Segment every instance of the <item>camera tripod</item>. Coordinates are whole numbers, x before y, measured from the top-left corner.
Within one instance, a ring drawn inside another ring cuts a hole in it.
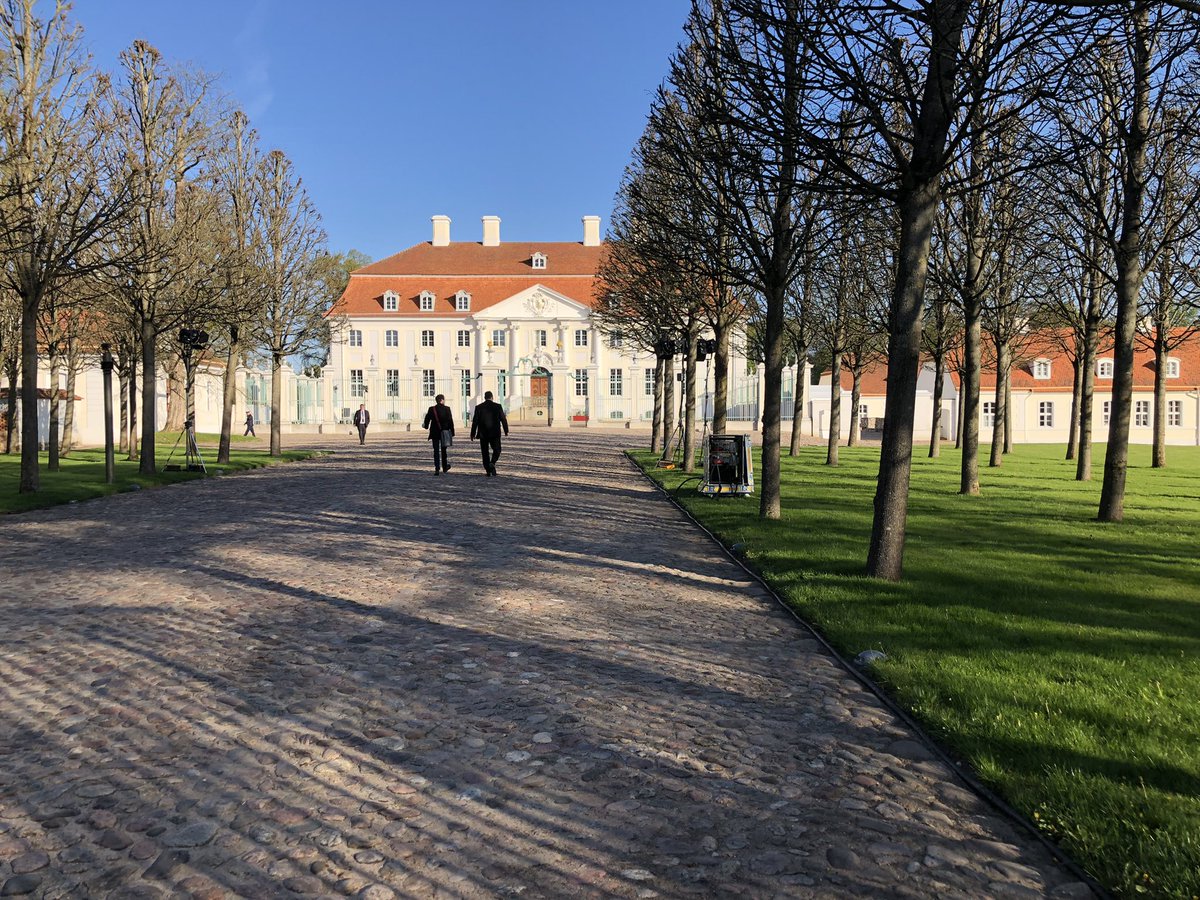
[[[171,461],[179,447],[180,443],[184,442],[184,456],[185,460],[183,469],[187,471],[199,471],[207,474],[207,470],[196,441],[194,429],[194,417],[189,417],[185,422],[184,429],[175,443],[164,467],[164,471],[180,471],[179,465],[172,467]]]

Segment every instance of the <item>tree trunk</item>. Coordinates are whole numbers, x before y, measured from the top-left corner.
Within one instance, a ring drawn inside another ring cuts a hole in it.
[[[797,371],[794,392],[792,432],[789,451],[789,455],[794,456],[798,455],[801,443],[807,382],[806,362],[808,349],[806,345],[799,344],[795,347],[797,355]]]
[[[129,400],[128,394],[129,384],[128,367],[121,369],[118,373],[120,430],[118,452],[127,452],[129,444],[129,426],[128,422]]]
[[[663,446],[662,460],[673,460],[674,454],[675,412],[674,408],[675,394],[675,382],[674,357],[664,360],[663,367]]]
[[[1065,459],[1070,460],[1076,459],[1078,450],[1078,435],[1080,419],[1083,374],[1082,365],[1082,338],[1077,336],[1073,365],[1073,385],[1070,428]]]
[[[1117,311],[1114,353],[1114,370],[1109,433],[1098,518],[1102,521],[1119,522],[1123,520],[1123,508],[1128,462],[1128,448],[1133,382],[1134,341],[1138,302],[1143,276],[1141,260],[1141,236],[1145,187],[1146,148],[1149,128],[1150,57],[1149,3],[1139,2],[1132,7],[1134,56],[1131,117],[1124,134],[1125,169],[1122,174],[1123,186],[1122,232],[1115,251]]]
[[[75,415],[75,399],[79,366],[78,340],[69,336],[66,358],[66,387],[65,408],[60,446],[61,455],[67,455],[73,448],[74,421]]]
[[[1008,363],[1004,371],[1004,389],[1005,397],[1004,412],[1005,420],[1003,453],[1007,455],[1013,451],[1013,416],[1011,372],[1011,352],[1010,350]]]
[[[49,379],[49,421],[47,447],[48,456],[47,471],[56,472],[60,470],[60,445],[59,441],[60,425],[60,394],[59,383],[61,363],[61,357],[56,344],[52,342],[49,353],[50,370]]]
[[[965,372],[961,369],[958,370],[959,380],[958,379],[959,393],[956,409],[955,450],[961,450],[963,446],[963,436],[965,424],[964,415],[963,392],[963,387],[966,382]]]
[[[943,393],[944,392],[943,383],[945,375],[945,354],[940,352],[934,354],[934,382],[932,420],[929,454],[930,459],[940,457],[941,430]]]
[[[827,440],[827,465],[836,467],[839,463],[839,449],[841,426],[841,414],[840,403],[842,394],[841,381],[841,357],[840,350],[836,348],[832,355],[830,390],[830,419]]]
[[[22,298],[21,345],[21,465],[19,493],[37,492],[40,488],[40,474],[38,468],[39,431],[37,389],[36,385],[38,364],[37,345],[37,316],[41,298],[40,289],[29,289]]]
[[[688,474],[696,469],[695,450],[696,390],[696,375],[697,371],[696,348],[696,334],[689,334],[687,352],[685,358],[685,402],[683,436],[683,463],[682,470]]]
[[[1081,364],[1080,414],[1079,427],[1079,441],[1076,474],[1076,481],[1089,481],[1091,476],[1094,411],[1094,387],[1099,323],[1096,317],[1090,317],[1085,323],[1083,351],[1083,360]]]
[[[729,371],[729,365],[731,338],[731,329],[722,323],[714,330],[717,348],[713,366],[714,381],[712,434],[725,434],[727,427]]]
[[[272,355],[272,364],[270,453],[272,457],[281,457],[281,420],[282,398],[282,380],[281,376],[282,362],[282,354],[275,351]]]
[[[861,424],[859,411],[861,398],[861,368],[856,366],[852,370],[852,387],[849,430],[848,435],[848,446],[854,447],[859,445],[860,430]]]
[[[226,366],[223,381],[222,412],[221,429],[216,463],[227,465],[230,461],[230,457],[233,411],[236,399],[236,384],[237,366],[240,353],[238,343],[239,334],[236,326],[230,326],[229,345],[226,358]]]
[[[762,414],[762,472],[759,516],[765,519],[779,519],[781,514],[781,396],[784,353],[784,322],[786,283],[780,279],[766,295],[765,358],[764,398],[761,398]]]
[[[1165,440],[1166,418],[1166,369],[1168,354],[1166,336],[1163,332],[1167,325],[1161,322],[1156,328],[1155,341],[1155,364],[1153,413],[1152,468],[1162,468],[1166,466]]]
[[[128,456],[129,461],[137,461],[140,457],[138,441],[139,436],[138,423],[137,387],[138,383],[137,374],[137,351],[135,346],[131,351],[129,359],[128,374],[129,429]]]
[[[12,454],[19,438],[19,431],[17,417],[18,411],[17,400],[18,391],[19,363],[15,354],[7,363],[8,394],[6,412],[6,430],[5,451],[6,455]]]
[[[142,386],[142,402],[140,456],[139,473],[147,475],[156,475],[156,399],[157,395],[156,380],[156,342],[157,334],[154,322],[146,318],[141,324]]]
[[[989,467],[997,467],[1001,466],[1003,449],[1007,437],[1006,433],[1008,424],[1007,405],[1008,393],[1006,389],[1007,372],[1010,365],[1009,358],[1010,350],[1008,341],[996,338],[996,380],[994,400],[995,404],[993,429]]]
[[[165,430],[174,432],[183,431],[186,416],[185,403],[185,382],[187,375],[181,358],[175,358],[167,372],[167,389],[166,396],[167,402],[166,421],[163,426]]]
[[[943,155],[951,117],[957,105],[952,98],[964,23],[971,4],[965,0],[935,5],[933,12],[933,44],[910,160],[898,206],[900,228],[895,283],[889,314],[888,366],[885,416],[871,538],[866,569],[869,576],[898,581],[902,574],[908,499],[912,459],[912,443],[922,324],[922,310],[932,230],[940,200],[938,185],[944,166]]]
[[[651,444],[650,448],[651,452],[658,452],[663,449],[664,439],[663,440],[665,364],[664,360],[658,358],[656,362],[653,388],[654,405],[652,423]]]

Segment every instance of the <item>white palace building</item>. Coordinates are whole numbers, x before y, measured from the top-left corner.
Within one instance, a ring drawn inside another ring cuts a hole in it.
[[[329,311],[335,321],[328,366],[323,369],[322,390],[327,422],[346,422],[362,402],[382,429],[416,427],[439,392],[462,423],[489,389],[508,411],[510,422],[555,427],[648,424],[653,412],[654,354],[600,331],[592,317],[598,270],[604,252],[598,216],[584,216],[582,242],[501,242],[499,216],[483,216],[480,242],[451,242],[449,217],[432,216],[432,239],[353,272],[344,294]],[[731,362],[733,416],[751,420],[757,416],[758,374],[739,357]],[[705,364],[700,364],[697,395],[703,394]]]

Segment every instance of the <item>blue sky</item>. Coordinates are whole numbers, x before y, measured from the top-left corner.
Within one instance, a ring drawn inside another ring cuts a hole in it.
[[[665,76],[669,56],[681,38],[688,0],[425,0],[316,2],[312,0],[207,0],[77,0],[74,12],[98,67],[115,71],[119,52],[137,37],[150,41],[171,61],[185,61],[222,76],[221,87],[246,110],[266,149],[280,148],[293,159],[323,217],[333,251],[357,248],[377,259],[430,237],[430,215],[450,215],[453,240],[480,240],[482,215],[500,215],[502,240],[580,240],[582,215],[601,214],[606,229],[613,196],[633,145],[641,133],[653,91]]]

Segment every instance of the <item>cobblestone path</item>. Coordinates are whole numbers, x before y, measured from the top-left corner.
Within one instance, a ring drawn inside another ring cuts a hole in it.
[[[459,445],[451,474],[433,478],[426,445],[416,435],[345,446],[335,457],[3,519],[0,557],[0,895],[52,897],[516,896],[959,897],[1091,896],[1038,846],[992,813],[734,566],[628,467],[617,451],[627,436],[517,431],[505,445],[498,479],[485,479],[472,446]]]

